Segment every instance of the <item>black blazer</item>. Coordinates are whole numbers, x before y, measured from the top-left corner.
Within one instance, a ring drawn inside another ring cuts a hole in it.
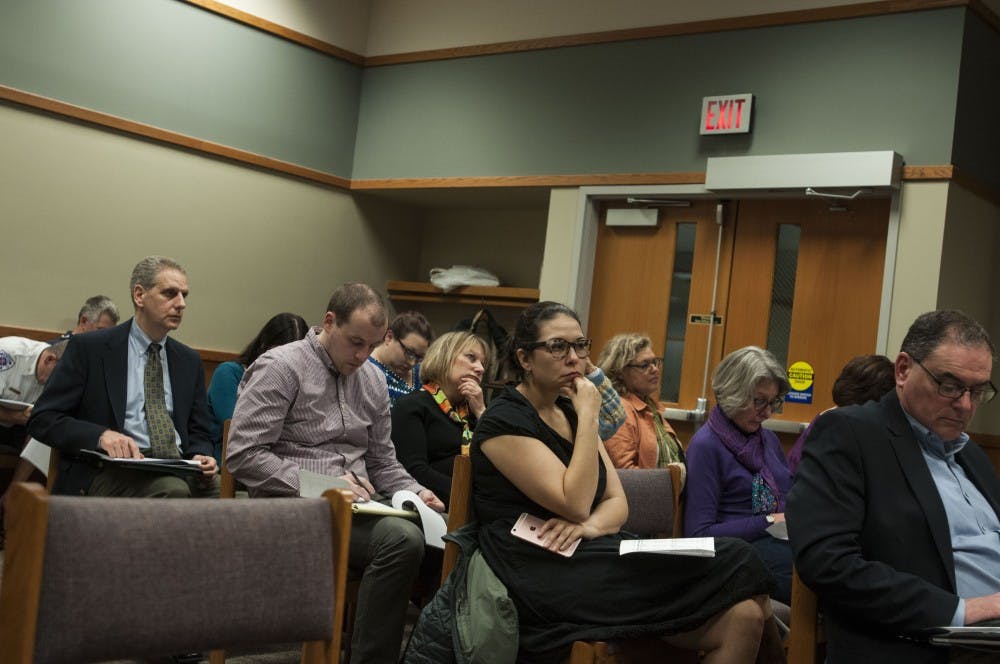
[[[28,425],[28,434],[62,452],[55,493],[85,494],[96,471],[93,466],[74,460],[75,453],[82,449],[97,450],[99,437],[108,428],[122,433],[125,419],[127,376],[127,347],[132,319],[113,328],[72,336],[63,355],[34,407]],[[183,456],[188,459],[195,454],[212,455],[211,418],[207,405],[203,365],[196,351],[168,337],[165,345],[173,398],[173,423],[180,437]]]
[[[819,418],[804,446],[804,455],[787,502],[787,518],[796,567],[803,580],[816,591],[827,622],[828,662],[946,662],[949,650],[901,639],[896,635],[913,636],[923,628],[949,624],[957,607],[954,562],[946,512],[916,438],[894,391],[875,402],[831,410]],[[955,458],[994,508],[1000,514],[1000,481],[984,451],[971,440]]]

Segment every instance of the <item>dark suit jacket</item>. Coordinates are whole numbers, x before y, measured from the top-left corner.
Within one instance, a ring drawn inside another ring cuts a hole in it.
[[[55,489],[57,493],[85,493],[96,471],[94,466],[74,460],[75,453],[82,449],[97,450],[99,437],[107,429],[123,432],[126,402],[128,337],[133,320],[130,320],[113,328],[72,336],[63,355],[34,407],[28,426],[28,434],[62,452]],[[211,418],[207,405],[203,366],[199,355],[192,349],[168,337],[165,346],[173,399],[173,423],[180,437],[183,456],[188,459],[195,454],[212,455]]]
[[[916,438],[894,391],[877,402],[835,409],[819,417],[805,445],[803,458],[787,502],[787,521],[797,569],[803,580],[817,592],[827,624],[828,662],[947,662],[948,650],[901,639],[896,635],[916,635],[920,629],[949,624],[957,607],[954,564],[947,515]],[[956,459],[994,508],[1000,513],[1000,481],[983,450],[970,440]]]

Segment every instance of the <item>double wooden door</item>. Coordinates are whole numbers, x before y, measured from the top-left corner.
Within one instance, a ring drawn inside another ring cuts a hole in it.
[[[842,366],[853,356],[875,352],[882,290],[889,211],[889,199],[862,199],[833,205],[818,199],[756,200],[727,202],[719,215],[716,201],[691,201],[689,207],[662,207],[655,227],[607,226],[605,207],[599,228],[589,320],[589,335],[594,339],[595,353],[617,332],[642,332],[652,339],[654,351],[666,360],[660,399],[679,408],[693,409],[702,395],[712,403],[710,374],[724,355],[747,344],[769,348],[786,367],[801,361],[811,366],[813,377],[811,403],[788,403],[779,418],[807,423],[818,412],[833,405],[830,390]]]

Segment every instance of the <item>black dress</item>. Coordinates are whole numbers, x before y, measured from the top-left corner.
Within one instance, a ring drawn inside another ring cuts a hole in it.
[[[716,557],[708,558],[651,554],[618,555],[620,540],[631,537],[629,533],[584,540],[570,559],[512,537],[509,530],[523,511],[545,519],[556,516],[532,501],[500,473],[481,451],[480,443],[503,434],[538,438],[567,465],[574,447],[543,422],[527,399],[511,387],[494,399],[477,425],[471,449],[474,507],[481,526],[480,544],[484,557],[515,601],[521,626],[521,647],[524,655],[568,647],[575,639],[600,640],[674,634],[691,630],[738,601],[769,592],[768,572],[747,543],[733,538],[716,538]],[[570,401],[561,397],[558,402],[575,433],[577,420]],[[605,490],[606,471],[598,456],[593,460],[600,465],[600,475],[594,505]]]

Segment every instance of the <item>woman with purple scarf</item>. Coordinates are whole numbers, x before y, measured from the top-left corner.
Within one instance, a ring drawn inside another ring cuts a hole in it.
[[[762,422],[781,409],[789,384],[785,371],[769,351],[749,345],[730,354],[716,368],[712,383],[717,405],[711,410],[707,422],[692,438],[687,450],[688,479],[687,483],[684,528],[686,536],[721,536],[738,537],[750,542],[770,570],[775,587],[772,597],[786,604],[790,603],[792,555],[788,540],[773,538],[766,529],[773,524],[784,521],[785,498],[791,486],[791,475],[779,440],[774,433],[762,428]]]

